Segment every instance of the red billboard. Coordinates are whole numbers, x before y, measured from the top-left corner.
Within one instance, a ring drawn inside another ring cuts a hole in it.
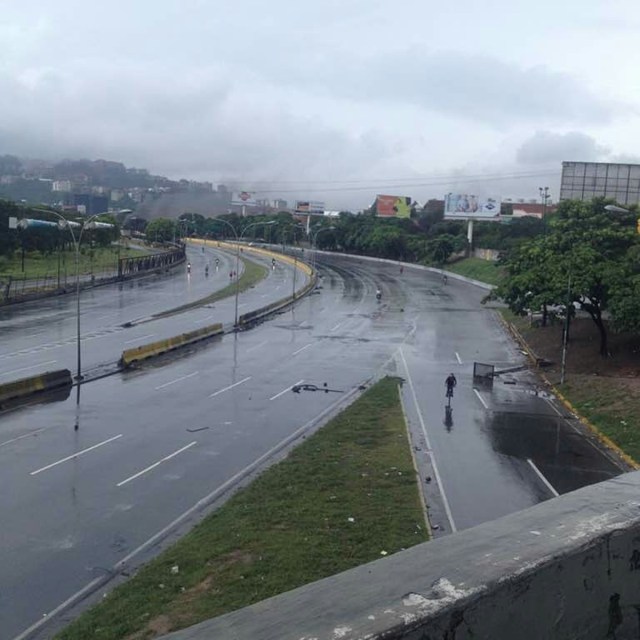
[[[395,217],[406,218],[410,217],[411,207],[411,198],[391,195],[378,195],[376,199],[376,212],[378,217]]]

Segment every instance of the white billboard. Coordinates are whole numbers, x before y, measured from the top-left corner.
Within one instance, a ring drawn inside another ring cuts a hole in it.
[[[303,201],[297,200],[295,204],[295,213],[301,213],[316,214],[323,215],[325,210],[325,203],[320,201]]]
[[[445,218],[457,218],[461,219],[478,218],[485,219],[499,217],[501,208],[501,199],[498,197],[487,197],[465,194],[456,194],[450,193],[445,196]]]
[[[231,202],[232,205],[242,205],[252,207],[259,206],[253,194],[246,191],[232,193],[232,197]]]

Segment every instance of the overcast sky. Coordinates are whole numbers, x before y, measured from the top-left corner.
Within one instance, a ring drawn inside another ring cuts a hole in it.
[[[169,177],[225,182],[256,191],[257,197],[304,197],[326,201],[328,209],[367,207],[376,192],[411,196],[421,201],[455,190],[486,195],[536,197],[540,186],[548,186],[557,198],[561,160],[640,161],[640,82],[637,34],[640,27],[639,0],[582,0],[578,2],[503,0],[324,0],[313,4],[299,0],[123,0],[92,2],[76,0],[0,0],[0,153],[56,159],[67,157],[116,160]]]

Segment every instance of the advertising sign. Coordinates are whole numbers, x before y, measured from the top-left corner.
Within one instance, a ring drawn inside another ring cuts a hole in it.
[[[251,193],[244,191],[232,193],[232,197],[231,202],[232,205],[243,205],[253,207],[257,206],[257,203],[254,197]]]
[[[493,218],[500,215],[501,206],[501,202],[500,198],[486,197],[464,194],[454,194],[450,193],[445,196],[445,218],[458,218],[462,219],[475,218]]]
[[[325,203],[320,201],[296,201],[295,206],[295,212],[299,213],[318,214],[323,215],[325,210]]]
[[[377,216],[382,217],[390,217],[409,218],[411,211],[411,198],[391,195],[378,195],[376,199],[376,208]]]

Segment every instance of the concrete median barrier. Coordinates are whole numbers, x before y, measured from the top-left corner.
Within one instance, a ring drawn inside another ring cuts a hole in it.
[[[121,368],[127,368],[137,363],[168,352],[194,343],[223,333],[223,326],[220,322],[213,325],[209,325],[200,329],[184,333],[170,338],[157,341],[123,351],[120,361]]]
[[[71,387],[72,383],[71,372],[67,369],[48,372],[6,383],[0,385],[0,406],[8,402],[22,399],[40,393],[66,387]]]

